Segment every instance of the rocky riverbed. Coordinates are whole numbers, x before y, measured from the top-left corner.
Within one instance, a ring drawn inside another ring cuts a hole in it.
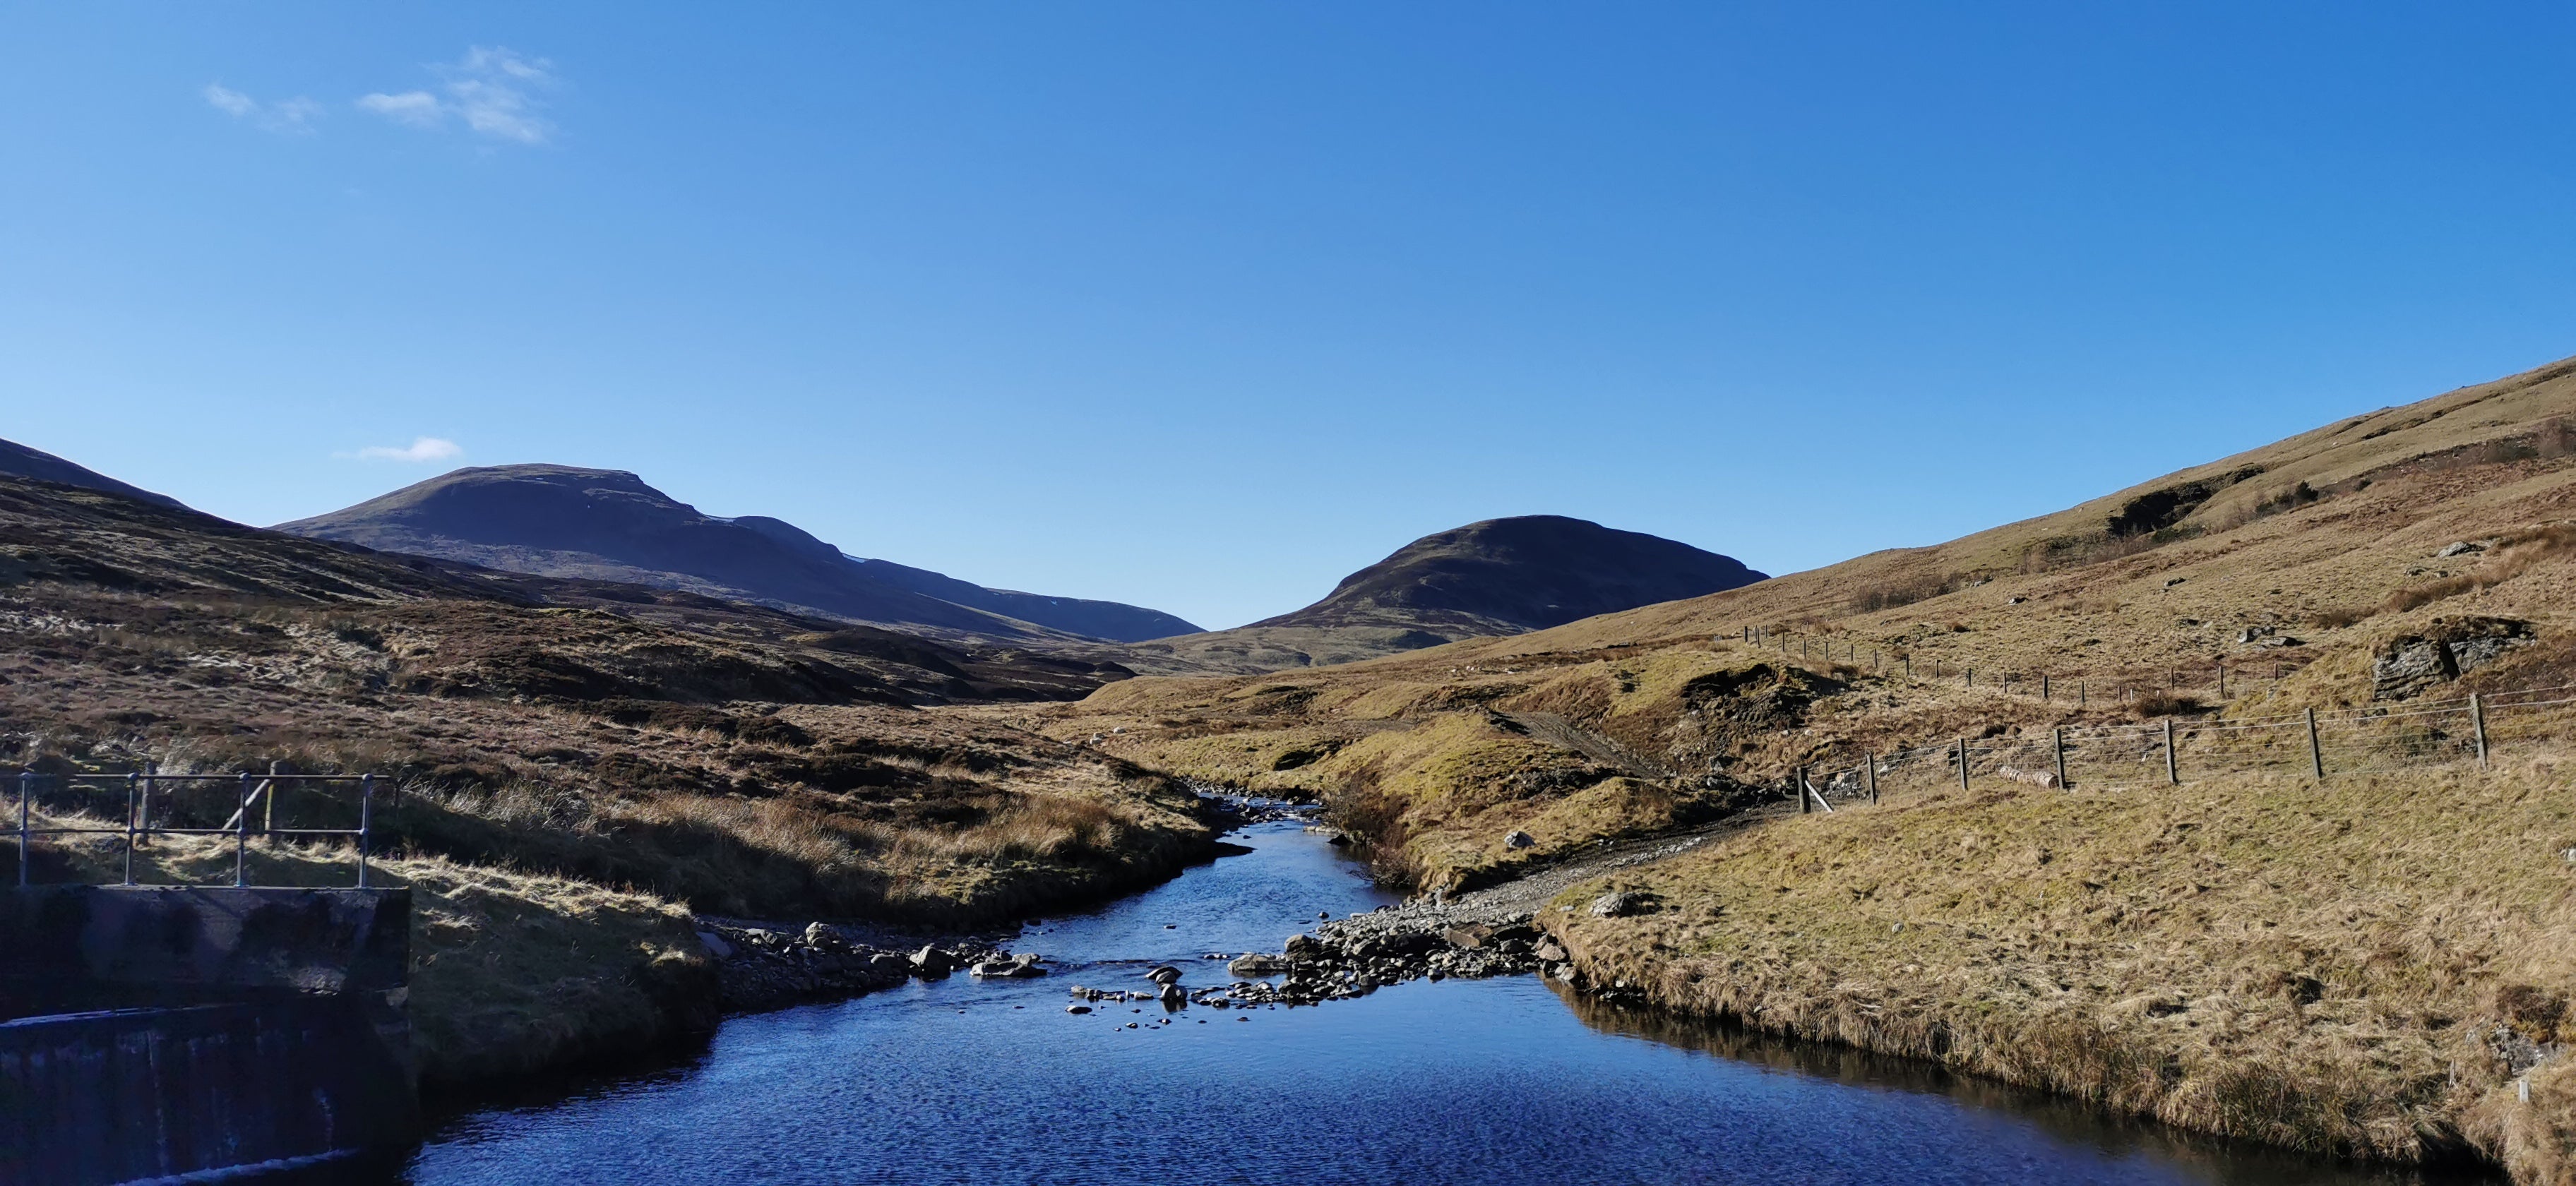
[[[1476,978],[1541,973],[1573,985],[1580,980],[1566,953],[1541,928],[1538,912],[1567,888],[1610,872],[1686,852],[1715,836],[1743,827],[1766,813],[1749,811],[1689,833],[1601,847],[1510,882],[1452,897],[1435,897],[1336,918],[1320,915],[1314,928],[1288,937],[1279,952],[1208,953],[1195,961],[1092,971],[1085,980],[1137,977],[1114,987],[1092,982],[1070,986],[1071,1008],[1080,1012],[1102,1003],[1156,1002],[1168,1008],[1305,1005],[1364,996],[1384,986],[1420,979]],[[979,977],[1016,979],[1048,975],[1047,961],[1033,953],[1012,954],[1009,934],[926,937],[862,924],[811,923],[803,927],[700,917],[700,938],[716,961],[725,1008],[750,1011],[874,992],[916,978],[939,979],[964,971]],[[1201,788],[1209,811],[1245,824],[1315,819],[1315,806],[1223,795]],[[1642,904],[1605,894],[1586,908],[1605,915],[1626,913]],[[1596,995],[1618,998],[1627,985],[1577,985]]]
[[[940,979],[1004,956],[999,940],[982,936],[951,936],[933,940],[855,924],[812,923],[802,928],[699,916],[697,937],[715,963],[723,1007],[732,1011],[757,1011],[812,1001],[843,998],[892,987],[913,978]]]
[[[1608,999],[1631,995],[1627,984],[1583,985],[1567,953],[1539,926],[1538,912],[1568,888],[1611,872],[1685,853],[1715,836],[1746,826],[1756,813],[1747,813],[1687,834],[1609,845],[1508,883],[1457,896],[1426,899],[1335,919],[1319,918],[1315,928],[1289,937],[1277,953],[1208,954],[1205,963],[1224,962],[1224,982],[1192,986],[1199,976],[1179,963],[1141,969],[1148,986],[1072,986],[1076,1011],[1098,1002],[1158,1002],[1171,1009],[1193,1004],[1221,1008],[1282,1004],[1294,1006],[1360,997],[1386,986],[1418,979],[1474,978],[1542,973]],[[1607,893],[1580,907],[1605,917],[1627,914],[1650,905],[1631,894]]]

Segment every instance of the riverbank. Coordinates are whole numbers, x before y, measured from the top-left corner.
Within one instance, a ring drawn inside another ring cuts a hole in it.
[[[1143,893],[1022,928],[1013,945],[1054,970],[1047,977],[920,979],[845,1001],[734,1016],[688,1058],[575,1081],[448,1118],[409,1162],[377,1180],[409,1186],[633,1186],[779,1179],[898,1183],[923,1179],[1047,1183],[1222,1181],[1264,1186],[1397,1181],[1433,1186],[1563,1182],[1767,1186],[1796,1182],[2028,1183],[2032,1186],[2209,1186],[2253,1182],[2324,1186],[2423,1186],[2413,1179],[2209,1141],[1945,1074],[1930,1065],[1892,1077],[1830,1047],[1765,1048],[1724,1030],[1681,1022],[1653,1026],[1536,976],[1416,978],[1315,1008],[1198,1004],[1232,975],[1215,955],[1277,946],[1286,934],[1421,915],[1420,906],[1394,904],[1328,836],[1279,820],[1231,836],[1252,851],[1201,866]],[[1177,971],[1178,1001],[1160,990]]]
[[[2576,1081],[2560,1051],[2576,1029],[2568,1011],[2576,952],[2576,825],[2558,765],[2541,760],[2492,773],[2215,778],[2175,788],[2105,793],[1982,790],[1780,820],[1665,860],[1569,887],[1537,916],[1580,981],[1677,1014],[1721,1020],[1772,1034],[1908,1056],[2190,1129],[2322,1155],[2422,1164],[2470,1156],[2499,1163],[2523,1184],[2570,1181]]]

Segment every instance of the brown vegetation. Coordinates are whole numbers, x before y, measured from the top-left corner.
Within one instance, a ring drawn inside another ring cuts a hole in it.
[[[1060,738],[1126,727],[1108,746],[1156,768],[1289,792],[1321,793],[1360,762],[1375,762],[1429,887],[1474,884],[1630,828],[1644,832],[1774,794],[1798,766],[1986,738],[2195,714],[2204,731],[2252,718],[2371,711],[2384,643],[2438,634],[2437,612],[2513,621],[2525,633],[2440,695],[2576,682],[2576,566],[2563,539],[2576,515],[2576,478],[2562,418],[2576,413],[2576,361],[2351,420],[2069,509],[1929,548],[1884,552],[1744,588],[1519,635],[1262,678],[1263,697],[1241,680],[1133,680],[1025,717]],[[1645,919],[1566,920],[1590,978],[1650,985],[1669,1006],[1737,1013],[1751,1023],[1931,1057],[2186,1124],[2306,1148],[2407,1157],[2466,1142],[2541,1182],[2576,1162],[2576,1078],[2553,1059],[2531,1072],[2532,1106],[2499,1104],[2493,1068],[2447,1077],[2487,1016],[2535,1036],[2550,1001],[2575,991],[2560,850],[2571,846],[2540,769],[2486,778],[2463,772],[2330,779],[2327,788],[2240,774],[2119,797],[2009,786],[1750,829],[1718,855],[1678,857],[1655,872],[1669,910]],[[1279,771],[1243,759],[1336,739],[1333,756]],[[1162,729],[1176,719],[1224,720],[1223,731]],[[1511,730],[1545,712],[1572,732]],[[1637,769],[1608,768],[1601,754],[1637,755]],[[2424,753],[2464,751],[2427,734]],[[1512,827],[1538,844],[1506,850]],[[2450,581],[2430,600],[2403,591]]]
[[[629,959],[637,926],[684,929],[687,910],[776,918],[863,917],[940,926],[973,926],[1152,883],[1209,850],[1194,795],[1168,777],[956,707],[957,700],[1043,699],[1088,689],[1123,672],[1036,656],[970,651],[687,594],[492,574],[257,532],[185,512],[39,483],[0,479],[0,759],[48,774],[267,770],[379,773],[389,788],[375,823],[380,843],[416,883],[514,898],[507,925],[436,932],[444,905],[419,914],[425,960],[413,999],[428,1024],[434,1064],[461,1076],[517,1069],[624,1040],[643,1016],[686,1015],[676,1006],[638,1014]],[[233,789],[164,800],[153,818],[163,825],[220,825]],[[279,804],[296,812],[348,812],[348,803],[302,793]],[[43,849],[32,873],[69,876]]]

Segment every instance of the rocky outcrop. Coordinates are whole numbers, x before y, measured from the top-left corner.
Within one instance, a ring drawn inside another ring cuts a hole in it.
[[[2535,641],[2532,624],[2518,620],[2479,616],[2437,618],[2419,632],[2402,635],[2384,642],[2376,651],[2372,669],[2374,701],[2408,699],[2496,660],[2509,650]]]

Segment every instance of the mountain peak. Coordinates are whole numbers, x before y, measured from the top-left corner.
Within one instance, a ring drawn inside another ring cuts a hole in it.
[[[1168,614],[1118,603],[1046,597],[993,589],[904,565],[856,559],[787,521],[766,516],[714,517],[673,498],[628,471],[541,464],[462,468],[333,513],[279,525],[280,531],[542,575],[623,581],[806,609],[862,622],[1007,639],[1070,635],[1115,642],[1195,633],[1198,627]]]
[[[1503,634],[1547,628],[1590,616],[1737,588],[1766,578],[1732,558],[1663,538],[1559,515],[1529,515],[1484,520],[1419,538],[1379,562],[1346,577],[1322,601],[1255,626],[1403,625],[1450,635]]]

